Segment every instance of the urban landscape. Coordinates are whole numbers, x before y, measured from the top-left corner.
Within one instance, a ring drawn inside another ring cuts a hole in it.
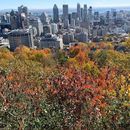
[[[75,12],[69,13],[69,5],[65,4],[64,6],[63,4],[63,14],[60,14],[59,10],[56,4],[54,6],[52,10],[52,15],[48,15],[44,12],[40,14],[35,12],[33,14],[29,12],[29,9],[25,6],[20,6],[17,11],[12,10],[1,15],[0,24],[0,28],[1,44],[4,44],[4,46],[8,46],[12,51],[16,49],[19,45],[24,45],[33,48],[40,48],[38,49],[54,47],[55,48],[59,48],[63,49],[65,47],[69,47],[72,45],[77,44],[80,42],[88,43],[95,42],[99,42],[104,40],[104,36],[109,35],[116,35],[118,39],[117,38],[117,42],[121,41],[123,38],[127,38],[130,31],[130,11],[120,10],[121,11],[116,11],[116,9],[111,9],[110,11],[104,12],[101,13],[97,11],[93,12],[93,10],[92,6],[88,7],[87,4],[84,4],[83,7],[78,3],[77,5],[77,9]]]
[[[116,3],[117,7],[95,7],[96,3],[92,5],[87,1],[75,2],[73,3],[78,6],[72,6],[72,1],[68,3],[60,2],[59,3],[51,2],[52,7],[49,6],[45,9],[33,9],[23,4],[24,0],[19,7],[9,7],[12,9],[4,9],[0,11],[0,130],[130,130],[130,124],[129,120],[130,114],[130,7],[118,7],[119,2],[113,2],[110,0],[111,5]],[[43,4],[50,4],[48,3],[43,1]],[[103,4],[100,1],[98,5]],[[128,4],[127,0],[124,3]]]

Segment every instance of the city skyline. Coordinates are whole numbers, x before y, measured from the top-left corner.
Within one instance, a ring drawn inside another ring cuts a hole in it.
[[[82,4],[80,5],[87,4],[88,6],[99,7],[126,7],[130,6],[128,4],[129,0],[121,1],[123,0],[113,0],[115,1],[111,0],[108,1],[104,0],[86,0],[88,1],[82,0],[75,0],[75,2],[68,0],[52,0],[54,1],[49,0],[43,1],[45,0],[36,1],[38,0],[22,0],[16,1],[18,0],[12,0],[11,2],[8,0],[3,0],[5,1],[0,0],[1,5],[0,10],[3,9],[15,9],[20,5],[24,5],[29,7],[27,8],[34,9],[51,9],[55,3],[56,5],[57,3],[58,8],[62,8],[63,3],[64,4],[68,4],[69,6],[69,8],[75,8],[77,4],[78,3]]]

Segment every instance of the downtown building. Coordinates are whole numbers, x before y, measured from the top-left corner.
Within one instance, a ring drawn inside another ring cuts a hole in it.
[[[63,20],[64,28],[68,28],[69,26],[69,11],[68,6],[69,5],[65,4],[63,6]]]
[[[53,8],[53,21],[54,23],[58,23],[59,21],[59,10],[56,4],[55,4]]]
[[[33,37],[32,29],[16,29],[18,30],[13,30],[9,33],[8,37],[10,46],[10,50],[13,51],[18,47],[21,45],[28,46],[26,47],[34,48]]]
[[[39,48],[42,49],[46,48],[57,49],[63,49],[63,42],[62,38],[59,37],[55,35],[50,34],[46,34],[45,36],[41,38],[39,45]]]

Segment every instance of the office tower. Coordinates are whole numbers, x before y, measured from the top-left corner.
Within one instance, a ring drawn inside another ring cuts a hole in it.
[[[28,8],[26,6],[20,5],[22,6],[18,7],[18,10],[19,14],[24,13],[27,18],[28,14]]]
[[[81,8],[81,18],[82,22],[84,18],[84,10],[85,9]]]
[[[65,33],[63,36],[63,42],[66,46],[68,43],[68,45],[73,42],[74,42],[74,34],[72,33]]]
[[[71,22],[71,26],[74,27],[75,27],[75,19],[72,19]]]
[[[26,6],[20,5],[22,6],[18,7],[18,11],[21,15],[21,13],[25,13],[26,16],[28,16],[28,8]]]
[[[52,33],[50,24],[47,24],[43,26],[43,35],[50,34]]]
[[[7,23],[10,23],[10,13],[6,13],[6,17]]]
[[[10,13],[10,20],[11,28],[12,30],[17,29],[21,27],[20,20],[20,18],[18,12],[15,12],[13,9]]]
[[[76,20],[77,18],[77,13],[76,12],[72,12],[72,19]]]
[[[92,23],[93,21],[93,15],[92,10],[92,6],[90,6],[88,10],[88,17],[89,23]]]
[[[109,24],[110,23],[111,17],[110,11],[107,11],[106,14],[106,22],[104,23]]]
[[[63,49],[63,42],[62,38],[59,37],[55,35],[50,34],[46,34],[45,36],[41,38],[39,47],[42,49],[43,48],[49,48],[60,49],[58,48]]]
[[[29,27],[29,21],[25,13],[21,13],[20,15],[20,19],[21,27],[24,29]]]
[[[83,16],[81,24],[80,22],[80,27],[84,28],[88,28],[89,24],[88,21],[89,23],[88,19],[88,15],[87,6],[85,3],[83,10]]]
[[[40,19],[43,25],[50,23],[49,22],[49,20],[47,14],[44,12],[43,12],[40,17]]]
[[[64,22],[64,29],[68,29],[69,27],[69,19],[65,19]]]
[[[79,2],[77,5],[77,16],[79,19],[80,21],[81,19],[81,8]]]
[[[39,18],[30,18],[29,22],[31,26],[32,25],[33,28],[34,26],[37,30],[37,35],[40,36],[43,32],[43,26]]]
[[[52,34],[56,34],[58,31],[58,27],[56,23],[52,23],[51,26],[51,28]]]
[[[68,15],[69,23],[70,25],[72,21],[72,14],[70,14]]]
[[[87,6],[85,3],[84,8],[84,22],[87,22],[88,18],[88,17],[87,14],[88,16]]]
[[[92,33],[92,38],[96,38],[98,35],[98,29],[97,28],[93,28]]]
[[[116,9],[112,9],[111,12],[113,21],[114,19],[115,21],[117,17],[117,13]]]
[[[63,21],[68,20],[68,11],[69,13],[68,9],[68,5],[63,5]]]
[[[20,5],[22,6],[18,7],[18,13],[20,17],[19,16],[20,20],[21,26],[24,30],[24,28],[28,28],[29,26],[28,13],[28,8],[26,6]]]
[[[1,15],[0,17],[1,21],[1,23],[6,23],[6,16],[5,15]]]
[[[80,22],[81,23],[79,19],[75,19],[77,20],[75,22],[76,26],[80,26]]]
[[[99,12],[94,12],[94,22],[100,22],[100,17]]]
[[[58,31],[63,29],[63,24],[62,23],[58,23],[57,25],[58,27]]]
[[[103,27],[106,23],[106,19],[105,14],[104,16],[100,16],[100,25],[103,25]]]
[[[33,48],[34,46],[33,42],[33,38],[32,29],[16,29],[18,30],[14,30],[10,32],[8,38],[9,38],[10,50],[13,51],[18,47],[21,45],[25,45],[25,46]]]
[[[0,23],[10,23],[10,15],[11,14],[8,13],[0,15]]]
[[[58,23],[59,21],[59,11],[57,5],[55,4],[53,8],[53,21],[54,23]]]

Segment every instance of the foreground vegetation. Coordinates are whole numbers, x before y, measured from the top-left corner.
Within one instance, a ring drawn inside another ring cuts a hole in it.
[[[79,45],[73,47],[68,50],[57,50],[55,53],[48,49],[42,50],[32,50],[26,47],[20,47],[15,50],[15,52],[11,52],[6,49],[0,49],[0,128],[4,128],[6,130],[129,130],[130,128],[129,120],[130,114],[130,53],[119,52],[115,50],[113,45],[109,43],[101,43],[97,44]]]

